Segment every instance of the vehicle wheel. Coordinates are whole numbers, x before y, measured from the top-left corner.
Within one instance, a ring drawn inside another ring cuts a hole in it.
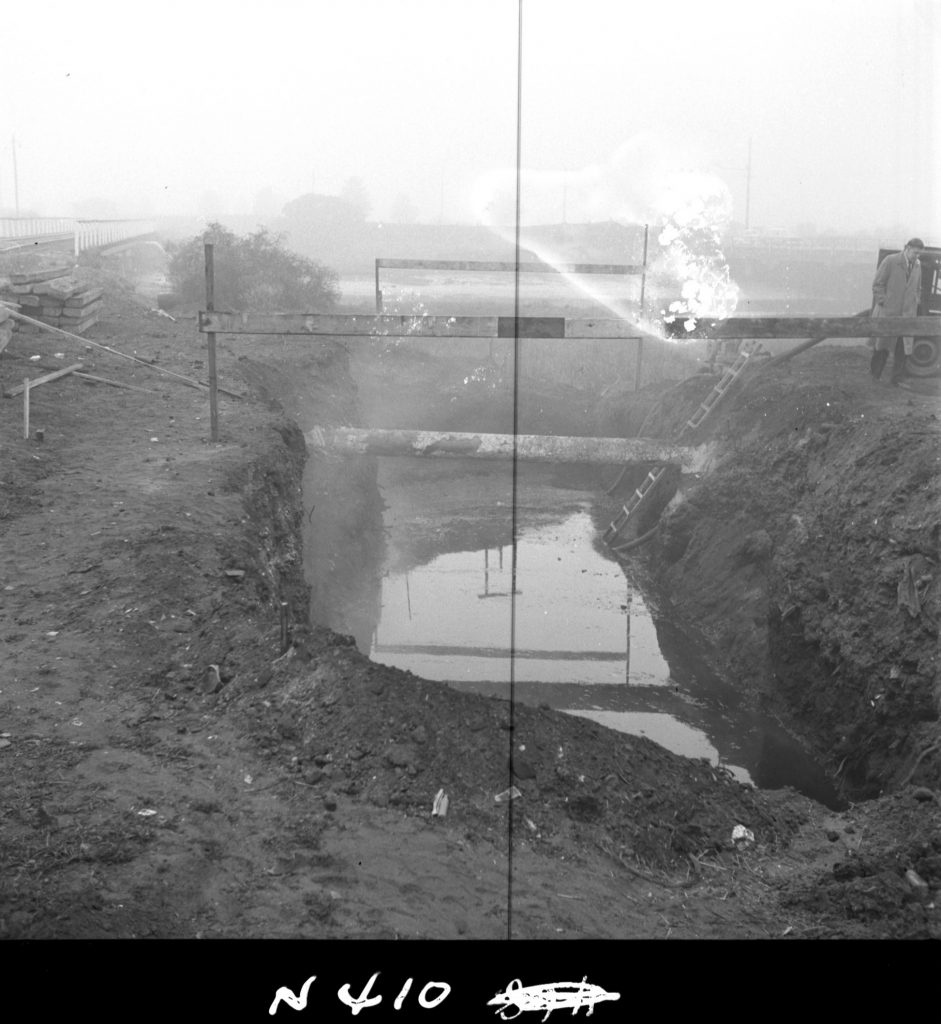
[[[927,377],[941,374],[941,338],[929,337],[914,338],[913,352],[907,357],[906,367],[909,374],[916,377]]]

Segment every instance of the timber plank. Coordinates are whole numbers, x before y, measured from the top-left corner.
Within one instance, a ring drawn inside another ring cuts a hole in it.
[[[9,276],[13,285],[29,285],[67,276],[75,265],[71,265],[62,265],[45,269],[28,272],[10,272]]]
[[[648,438],[573,437],[546,435],[526,435],[440,432],[434,431],[315,427],[304,434],[309,446],[329,449],[346,454],[495,459],[518,458],[525,461],[609,464],[639,463],[648,464],[679,464],[685,472],[698,472],[709,455],[706,446],[692,448]]]
[[[86,305],[103,296],[103,288],[99,287],[95,287],[81,292],[67,299],[64,304],[67,307],[81,306]]]
[[[52,381],[81,369],[83,364],[80,362],[29,381],[30,390],[44,383]],[[22,393],[25,388],[24,384],[19,384],[5,391],[4,393],[6,397],[14,397]]]
[[[159,394],[159,392],[149,389],[82,372],[77,371],[73,371],[75,377],[95,383],[103,383],[114,387],[136,391],[151,394]]]
[[[615,264],[593,264],[581,263],[556,265],[537,261],[531,261],[518,264],[512,261],[479,261],[475,260],[463,261],[410,259],[404,258],[376,258],[376,267],[388,269],[446,270],[478,272],[514,272],[552,274],[558,273],[569,274],[635,275],[643,272],[643,266]]]
[[[265,334],[323,336],[341,335],[387,337],[472,337],[495,338],[497,334],[497,316],[464,316],[460,317],[383,315],[340,315],[293,313],[210,312],[200,311],[198,329],[204,333]]]
[[[534,317],[462,316],[338,315],[326,314],[199,311],[198,330],[203,333],[278,335],[397,337],[477,338],[498,338],[513,337],[513,326],[518,326],[521,337],[624,339],[639,337],[639,328],[629,320],[617,319]]]
[[[687,320],[680,317],[665,325],[669,336],[679,339],[699,340],[710,339],[798,338],[829,338],[912,336],[941,336],[941,316],[907,317],[786,317],[730,317],[723,319],[706,319],[694,320],[695,326],[688,332],[685,327]]]

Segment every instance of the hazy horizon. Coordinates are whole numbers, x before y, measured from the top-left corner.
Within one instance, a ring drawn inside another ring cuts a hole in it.
[[[168,3],[149,16],[110,0],[91,0],[80,7],[50,0],[38,18],[19,6],[2,16],[8,45],[0,73],[0,211],[56,216],[276,217],[285,203],[309,192],[340,196],[353,178],[361,180],[371,221],[510,225],[516,216],[518,0],[380,0]],[[593,0],[523,0],[520,211],[522,224],[600,221],[702,224],[838,234],[906,232],[937,243],[941,221],[936,188],[941,162],[937,133],[939,20],[934,0],[797,0],[785,6],[732,0],[664,5]]]

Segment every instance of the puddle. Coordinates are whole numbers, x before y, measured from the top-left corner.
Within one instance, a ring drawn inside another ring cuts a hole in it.
[[[823,772],[778,724],[743,708],[735,690],[709,672],[698,653],[669,622],[655,621],[641,594],[600,542],[591,514],[593,492],[559,485],[560,470],[521,465],[517,488],[515,565],[512,545],[513,519],[511,481],[508,469],[469,472],[456,464],[429,466],[392,458],[379,460],[380,484],[385,504],[386,562],[378,582],[377,614],[370,635],[356,635],[357,644],[372,660],[465,690],[508,698],[535,705],[543,704],[592,719],[612,729],[646,736],[677,753],[722,765],[740,780],[771,789],[789,785],[834,808],[840,802]]]
[[[382,614],[368,653],[375,660],[408,669],[425,678],[453,682],[486,681],[509,683],[512,674],[516,681],[555,683],[571,685],[669,685],[669,668],[661,655],[651,617],[616,563],[602,558],[592,547],[594,528],[587,507],[571,513],[561,522],[540,526],[522,525],[516,551],[515,606],[511,606],[510,594],[514,584],[513,552],[511,546],[441,554],[427,564],[385,576],[381,590]]]

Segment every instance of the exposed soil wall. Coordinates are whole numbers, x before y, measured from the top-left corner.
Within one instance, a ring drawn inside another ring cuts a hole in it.
[[[756,367],[700,432],[721,440],[723,453],[715,470],[666,511],[650,558],[652,569],[681,617],[699,626],[712,641],[720,668],[785,716],[831,768],[848,797],[870,797],[910,780],[936,785],[941,775],[941,758],[932,755],[939,736],[938,624],[941,599],[939,576],[939,432],[934,397],[874,385],[866,371],[866,350],[822,349],[775,368]],[[681,404],[674,398],[648,432],[669,435],[685,409],[688,416],[715,379],[687,383]],[[654,517],[670,494],[660,493]]]

